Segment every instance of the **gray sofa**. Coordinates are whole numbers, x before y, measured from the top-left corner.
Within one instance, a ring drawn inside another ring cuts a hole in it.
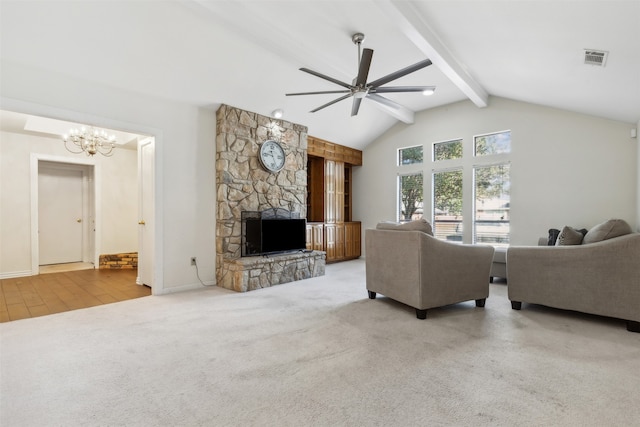
[[[370,298],[375,299],[378,293],[415,308],[417,317],[424,320],[428,309],[475,299],[476,306],[483,307],[489,294],[489,274],[494,250],[492,246],[465,245],[438,240],[430,234],[421,231],[394,229],[393,225],[385,229],[367,229],[365,233],[366,261],[366,287]]]
[[[543,305],[556,308],[622,319],[627,321],[627,330],[640,333],[640,233],[632,233],[592,243],[563,246],[553,246],[509,247],[507,254],[508,295],[513,309],[520,310],[523,302]]]

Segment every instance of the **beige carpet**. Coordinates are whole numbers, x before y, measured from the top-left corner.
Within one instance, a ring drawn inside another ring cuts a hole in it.
[[[5,426],[474,426],[637,426],[640,422],[640,334],[627,332],[623,321],[524,305],[522,311],[511,311],[504,284],[493,284],[484,310],[470,302],[429,311],[427,321],[416,320],[414,310],[385,298],[368,300],[364,282],[364,262],[359,260],[327,266],[327,276],[242,294],[213,287],[185,293],[148,297],[87,309],[1,324],[1,388],[0,425]]]

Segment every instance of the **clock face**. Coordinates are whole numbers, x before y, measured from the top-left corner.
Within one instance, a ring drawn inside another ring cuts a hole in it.
[[[259,159],[264,168],[272,172],[278,172],[284,167],[285,161],[285,154],[284,150],[280,144],[273,140],[267,140],[260,146]]]

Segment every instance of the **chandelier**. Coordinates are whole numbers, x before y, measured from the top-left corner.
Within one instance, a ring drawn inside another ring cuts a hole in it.
[[[113,151],[116,145],[116,137],[112,134],[108,134],[103,130],[94,129],[93,127],[89,128],[82,127],[81,129],[71,129],[68,135],[63,135],[65,147],[69,152],[76,154],[85,152],[89,157],[99,153],[107,157],[113,156]]]

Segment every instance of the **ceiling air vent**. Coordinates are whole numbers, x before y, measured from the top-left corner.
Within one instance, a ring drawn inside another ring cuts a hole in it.
[[[608,52],[604,51],[600,51],[591,49],[585,49],[584,63],[588,65],[605,66],[606,61]]]

